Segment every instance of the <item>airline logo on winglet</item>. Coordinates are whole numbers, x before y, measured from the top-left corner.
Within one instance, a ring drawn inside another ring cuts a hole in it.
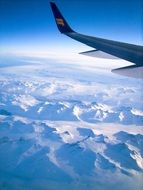
[[[65,25],[63,19],[59,18],[56,18],[56,21],[58,25],[60,25],[64,26]]]

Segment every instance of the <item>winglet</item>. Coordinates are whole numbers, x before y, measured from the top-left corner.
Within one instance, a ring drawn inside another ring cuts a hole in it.
[[[58,28],[61,33],[67,33],[74,32],[70,27],[60,12],[55,3],[51,2],[50,3],[51,7],[53,12],[56,23]]]

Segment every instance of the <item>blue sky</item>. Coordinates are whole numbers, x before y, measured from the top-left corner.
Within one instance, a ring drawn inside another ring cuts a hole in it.
[[[26,49],[30,49],[34,52],[34,49],[39,49],[43,51],[47,49],[53,51],[53,50],[58,51],[58,49],[65,49],[71,51],[75,50],[80,51],[84,45],[74,41],[59,33],[56,27],[50,7],[49,0],[12,0],[0,0],[0,39],[1,45],[0,49],[6,51],[15,51],[18,49],[24,50]],[[115,40],[120,41],[136,44],[142,44],[142,30],[141,25],[142,19],[142,0],[84,0],[54,0],[57,4],[63,14],[73,29],[81,33]]]

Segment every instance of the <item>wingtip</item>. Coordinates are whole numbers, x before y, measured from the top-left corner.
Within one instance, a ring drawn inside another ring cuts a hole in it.
[[[58,28],[61,33],[68,33],[73,32],[73,31],[68,24],[58,8],[56,4],[52,1],[50,3],[53,14],[55,18],[56,23]]]
[[[51,1],[50,2],[49,1],[50,5],[55,5],[55,2]]]
[[[52,9],[55,7],[56,7],[56,6],[55,2],[51,1],[52,2],[49,2]]]

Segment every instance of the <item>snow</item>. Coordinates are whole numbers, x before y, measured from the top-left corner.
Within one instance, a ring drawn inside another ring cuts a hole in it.
[[[22,57],[24,58],[12,58],[15,60],[9,60],[7,67],[0,67],[1,74],[0,79],[0,153],[1,157],[0,170],[0,189],[5,183],[8,190],[9,185],[15,189],[15,184],[19,184],[19,190],[28,183],[30,189],[46,190],[47,188],[55,190],[60,187],[62,189],[80,189],[84,190],[88,188],[89,190],[98,189],[102,190],[109,189],[116,189],[118,185],[118,190],[135,189],[141,190],[143,186],[142,182],[143,166],[143,108],[141,90],[142,92],[142,82],[137,79],[127,79],[96,70],[93,65],[86,66],[74,63],[68,64],[59,61],[50,63],[54,60],[41,59]],[[22,65],[18,66],[19,62]]]
[[[38,102],[34,97],[33,97],[29,95],[20,95],[16,97],[15,98],[12,102],[12,104],[20,107],[23,109],[25,110],[23,111],[28,111],[28,108],[33,106],[39,103]]]
[[[139,110],[134,108],[131,110],[132,114],[140,116],[143,116],[143,111],[141,110]]]

